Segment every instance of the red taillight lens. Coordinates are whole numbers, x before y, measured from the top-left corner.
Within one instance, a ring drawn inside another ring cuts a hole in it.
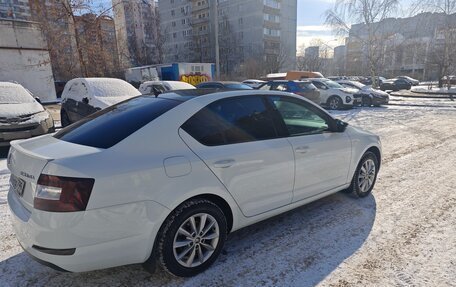
[[[38,180],[34,201],[34,208],[45,211],[58,212],[66,212],[83,211],[86,209],[91,193],[95,180],[90,178],[76,178],[56,176],[41,174]]]

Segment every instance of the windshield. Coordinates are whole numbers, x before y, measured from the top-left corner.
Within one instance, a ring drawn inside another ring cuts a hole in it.
[[[363,84],[359,82],[353,81],[354,82],[350,82],[349,85],[351,84],[353,86],[359,89],[363,89],[366,85]]]
[[[253,88],[247,85],[239,83],[234,83],[232,84],[225,84],[225,87],[229,89],[248,90],[252,90]]]
[[[28,103],[32,103],[35,101],[33,97],[31,95],[26,89],[19,85],[6,84],[0,84],[0,104],[13,104]]]
[[[324,82],[329,88],[338,89],[340,89],[345,88],[343,86],[333,81],[329,80],[328,80]]]

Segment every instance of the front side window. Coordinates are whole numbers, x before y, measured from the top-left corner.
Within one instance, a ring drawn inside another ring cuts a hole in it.
[[[329,130],[329,123],[327,119],[324,119],[323,115],[318,113],[316,109],[311,106],[312,105],[296,99],[278,96],[270,96],[269,98],[271,102],[280,114],[287,129],[290,136],[296,136],[320,133]]]
[[[202,144],[209,146],[213,146],[239,143],[270,139],[278,137],[269,113],[261,96],[238,97],[220,100],[213,103],[202,109],[187,121],[182,127],[185,131]]]

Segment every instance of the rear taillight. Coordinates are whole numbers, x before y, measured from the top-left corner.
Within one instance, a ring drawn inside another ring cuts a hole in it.
[[[38,180],[36,187],[34,202],[34,208],[39,210],[55,212],[64,212],[85,211],[87,206],[95,180],[90,178],[78,178],[55,176],[41,174]]]

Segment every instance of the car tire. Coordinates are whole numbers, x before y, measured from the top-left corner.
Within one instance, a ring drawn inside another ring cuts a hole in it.
[[[363,156],[359,163],[352,179],[351,184],[347,189],[342,192],[347,193],[355,197],[360,198],[368,196],[372,190],[375,185],[379,168],[379,162],[377,156],[373,152],[367,151]]]
[[[370,107],[372,104],[372,100],[369,96],[365,96],[364,98],[363,96],[363,100],[362,98],[363,102],[362,105],[365,106]]]
[[[338,96],[330,96],[327,101],[327,105],[330,110],[338,110],[342,109],[343,105],[343,103],[342,99]]]
[[[64,127],[65,127],[71,124],[69,117],[66,111],[65,110],[61,110],[61,126]]]
[[[190,277],[202,272],[211,266],[215,261],[222,250],[227,234],[227,221],[223,212],[217,205],[210,201],[203,199],[193,199],[182,204],[173,211],[165,221],[157,237],[157,254],[159,262],[163,269],[175,276],[184,277]]]

